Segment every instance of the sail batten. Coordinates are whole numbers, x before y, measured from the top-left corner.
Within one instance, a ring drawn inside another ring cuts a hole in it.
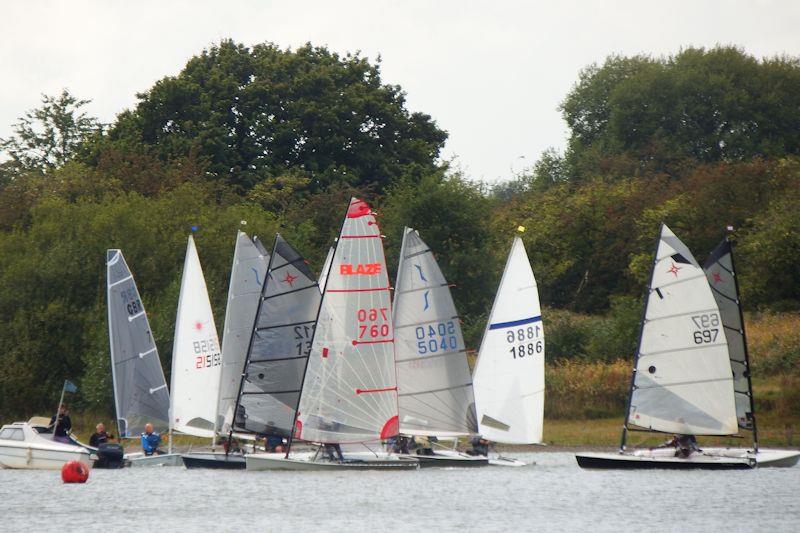
[[[193,237],[190,235],[188,239],[176,320],[171,381],[171,428],[186,434],[208,438],[214,437],[221,379],[222,356],[208,292]]]
[[[725,435],[736,433],[732,380],[726,339],[717,304],[704,273],[689,250],[666,225],[662,225],[645,306],[633,376],[626,424],[652,430],[678,434]]]
[[[473,377],[480,434],[491,441],[514,444],[540,443],[542,439],[544,400],[544,370],[545,338],[537,285],[521,238],[515,237],[513,241],[480,348]]]
[[[123,438],[136,437],[144,431],[144,425],[150,421],[158,431],[166,431],[169,425],[169,394],[155,343],[135,281],[120,250],[107,250],[107,299],[112,377],[119,435]],[[144,320],[130,321],[130,316],[143,316]]]

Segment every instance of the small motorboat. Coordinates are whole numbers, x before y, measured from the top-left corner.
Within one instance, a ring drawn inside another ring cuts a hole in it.
[[[62,443],[52,440],[52,435],[40,434],[30,422],[16,422],[4,425],[0,429],[0,467],[14,469],[43,469],[56,470],[61,469],[64,464],[70,461],[79,461],[91,467],[92,461],[89,450],[79,445]]]

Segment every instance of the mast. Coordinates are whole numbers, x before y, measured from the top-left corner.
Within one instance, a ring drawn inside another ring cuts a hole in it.
[[[640,325],[637,343],[637,348],[634,359],[624,415],[625,416],[623,424],[619,449],[622,453],[625,449],[628,428],[627,424],[635,382],[638,361],[641,350],[642,342],[642,337],[650,295],[652,291],[652,283],[653,277],[658,260],[658,251],[661,240],[661,236],[664,226],[662,223],[655,241],[653,252],[653,258],[649,274],[647,287],[645,290],[645,294],[640,321]]]

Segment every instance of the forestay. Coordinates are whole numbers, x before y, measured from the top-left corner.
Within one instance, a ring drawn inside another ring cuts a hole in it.
[[[627,423],[646,429],[677,434],[712,435],[728,435],[737,433],[736,416],[728,348],[719,310],[704,272],[688,249],[666,225],[662,226],[651,276],[635,366]]]
[[[544,368],[545,340],[537,285],[522,240],[515,236],[507,261],[480,348],[473,379],[480,435],[494,442],[521,444],[542,442],[544,398]]]
[[[444,277],[431,250],[414,230],[405,228],[395,290],[393,315],[394,321],[396,366],[399,404],[400,432],[404,434],[444,437],[476,433],[475,404],[471,377],[458,316],[447,281]]]
[[[267,275],[250,340],[246,365],[236,412],[235,429],[250,432],[289,437],[292,430],[321,297],[315,277],[300,254],[280,236],[276,235]]]
[[[721,320],[727,340],[734,385],[737,421],[740,428],[750,430],[754,428],[752,392],[750,380],[750,373],[744,327],[739,300],[738,287],[733,260],[731,243],[726,239],[713,251],[704,265],[704,270],[720,311]]]
[[[238,231],[229,286],[222,344],[222,362],[219,399],[217,411],[217,433],[229,433],[233,420],[234,406],[236,402],[256,313],[269,260],[269,255],[256,237],[252,241],[244,232]]]
[[[295,438],[307,441],[331,443],[364,442],[392,437],[398,434],[397,388],[395,376],[391,305],[382,238],[374,215],[367,204],[360,200],[352,199],[337,244],[323,296],[301,398]]]
[[[107,250],[107,298],[112,377],[119,435],[123,438],[135,437],[144,431],[145,424],[149,422],[159,431],[167,430],[169,423],[169,395],[161,363],[141,298],[132,275],[120,249]]]
[[[205,281],[193,238],[189,235],[180,292],[173,349],[171,384],[172,399],[171,412],[172,429],[188,434],[203,437],[213,437],[218,403],[222,360],[217,333]]]

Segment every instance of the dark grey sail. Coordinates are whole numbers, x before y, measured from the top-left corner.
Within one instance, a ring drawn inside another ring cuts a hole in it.
[[[737,420],[739,428],[755,431],[755,423],[749,361],[743,317],[739,298],[738,281],[736,277],[731,242],[726,238],[710,255],[703,267],[720,311],[721,319],[728,345],[733,376]]]
[[[139,436],[147,422],[152,423],[156,430],[165,432],[168,428],[170,398],[161,363],[141,298],[131,273],[120,250],[107,250],[107,300],[112,374],[119,435],[123,438]]]
[[[280,236],[276,235],[251,338],[235,414],[234,430],[287,437],[291,436],[321,298],[316,277],[309,268],[304,258]]]

